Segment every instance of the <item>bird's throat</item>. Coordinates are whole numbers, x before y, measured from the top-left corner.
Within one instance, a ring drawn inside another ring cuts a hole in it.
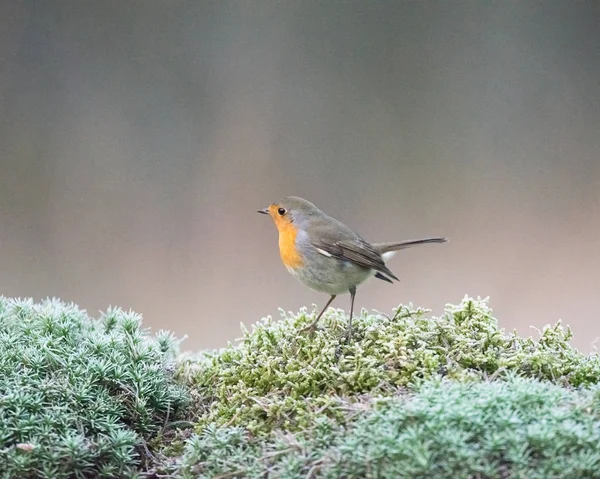
[[[278,225],[279,237],[279,248],[282,261],[287,268],[297,268],[303,265],[303,259],[301,254],[296,247],[296,241],[297,231],[292,223]]]

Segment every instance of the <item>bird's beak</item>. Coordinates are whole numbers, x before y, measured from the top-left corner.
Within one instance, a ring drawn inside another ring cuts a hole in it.
[[[257,210],[258,213],[266,214],[268,215],[269,213],[267,208],[261,210]]]

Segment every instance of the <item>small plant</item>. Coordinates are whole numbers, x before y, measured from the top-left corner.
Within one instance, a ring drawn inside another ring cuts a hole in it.
[[[74,305],[51,299],[35,305],[32,300],[13,300],[0,297],[0,478],[35,478],[134,477],[139,467],[148,457],[145,442],[179,414],[188,401],[188,393],[173,381],[174,360],[177,344],[171,335],[162,332],[152,338],[140,328],[141,318],[134,313],[111,308],[96,321]]]

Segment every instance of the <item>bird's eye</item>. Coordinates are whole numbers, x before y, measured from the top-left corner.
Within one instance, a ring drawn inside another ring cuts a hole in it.
[[[278,214],[281,216],[282,216],[286,214],[286,209],[282,207],[281,206],[278,210]]]

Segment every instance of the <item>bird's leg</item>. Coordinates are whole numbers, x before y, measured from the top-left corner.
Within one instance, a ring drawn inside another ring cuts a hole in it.
[[[311,330],[310,331],[314,332],[316,329],[317,324],[323,314],[336,297],[336,295],[331,295],[330,299],[329,300],[313,322],[308,326],[299,331],[302,332],[300,333]]]
[[[349,290],[351,297],[351,303],[350,314],[347,331],[346,331],[345,335],[345,339],[348,343],[350,341],[352,334],[352,325],[353,313],[354,303],[356,291],[356,287],[354,286]]]

